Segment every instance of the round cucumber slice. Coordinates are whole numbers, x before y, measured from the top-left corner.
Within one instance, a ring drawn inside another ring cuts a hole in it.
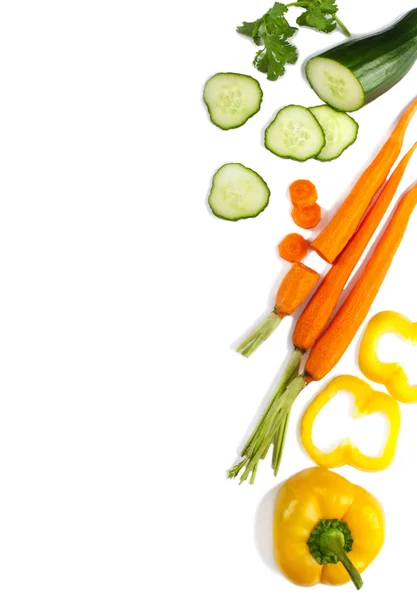
[[[303,106],[291,105],[280,110],[265,131],[265,145],[268,150],[277,155],[283,158],[289,158],[300,161],[304,161],[310,158],[317,156],[321,151],[325,144],[325,138],[324,133],[317,120],[311,112]]]
[[[314,158],[323,162],[333,160],[337,158],[350,146],[356,141],[359,127],[358,123],[350,116],[343,112],[337,111],[326,105],[309,108],[319,122],[325,134],[326,144],[319,154]]]
[[[319,97],[322,100],[334,108],[341,111],[350,112],[358,110],[364,106],[365,102],[365,94],[362,86],[358,78],[346,67],[332,59],[320,57],[314,57],[307,62],[305,70],[307,78],[311,86]]]
[[[215,216],[227,220],[236,221],[241,219],[252,218],[260,214],[267,206],[269,202],[270,191],[264,180],[254,171],[239,163],[227,163],[220,168],[214,175],[208,201],[211,209]]]
[[[259,111],[261,105],[263,94],[258,81],[250,76],[234,73],[218,73],[210,78],[205,85],[203,94],[203,98],[208,110],[211,121],[220,128],[226,130],[240,127],[250,118]]]

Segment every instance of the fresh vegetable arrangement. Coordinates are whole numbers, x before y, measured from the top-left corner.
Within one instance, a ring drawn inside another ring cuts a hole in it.
[[[381,150],[365,170],[326,227],[311,241],[297,233],[290,233],[278,244],[279,257],[293,264],[279,285],[272,312],[236,349],[249,358],[277,328],[281,321],[306,303],[296,323],[292,338],[294,347],[275,392],[241,452],[241,459],[229,472],[229,478],[254,483],[259,465],[272,447],[272,470],[277,476],[282,458],[292,405],[304,388],[328,375],[343,356],[364,321],[387,274],[417,202],[417,182],[400,198],[377,244],[369,252],[342,304],[337,306],[349,280],[391,204],[417,146],[417,141],[398,162],[408,126],[417,109],[417,98],[407,106]],[[417,324],[396,312],[386,311],[371,319],[360,346],[359,365],[366,377],[385,386],[388,394],[376,391],[365,381],[349,375],[334,378],[310,404],[301,421],[301,442],[318,468],[308,469],[289,478],[278,491],[274,527],[274,548],[277,565],[292,582],[306,586],[324,583],[337,585],[352,580],[357,589],[362,588],[361,574],[379,553],[384,540],[384,516],[378,501],[366,491],[327,469],[348,465],[369,472],[387,469],[395,457],[401,419],[398,402],[417,402],[417,386],[411,386],[400,363],[384,364],[378,357],[379,339],[387,333],[397,333],[411,343],[417,343]],[[417,7],[389,28],[369,36],[353,38],[306,61],[305,71],[310,85],[326,104],[309,108],[296,103],[280,108],[265,130],[264,147],[279,158],[303,162],[311,158],[330,165],[357,140],[359,125],[347,112],[356,111],[390,89],[403,78],[417,60]],[[283,75],[287,64],[295,64],[299,54],[291,40],[298,29],[287,19],[291,6],[303,10],[295,23],[327,34],[339,27],[348,38],[351,34],[337,16],[338,8],[334,0],[302,0],[288,4],[276,2],[260,19],[240,25],[236,31],[251,38],[259,48],[252,65],[273,82]],[[320,450],[313,441],[313,426],[322,409],[342,390],[354,395],[355,419],[382,412],[390,423],[389,436],[380,457],[367,456],[348,439],[328,453]],[[259,174],[237,162],[224,164],[214,175],[208,201],[214,216],[233,222],[258,216],[269,205],[270,189]],[[218,73],[206,81],[203,97],[213,124],[224,130],[239,128],[261,109],[263,93],[255,78],[240,73]],[[291,214],[296,225],[306,230],[319,226],[322,216],[316,186],[308,179],[299,179],[290,184]],[[302,262],[310,250],[331,264],[323,277]]]
[[[383,282],[406,229],[409,220],[417,202],[417,183],[401,200],[382,238],[368,262],[365,269],[330,323],[315,343],[306,362],[303,373],[297,374],[302,352],[296,347],[283,380],[279,385],[265,413],[242,452],[242,461],[228,472],[231,478],[237,477],[242,470],[241,483],[250,476],[253,484],[260,459],[265,457],[270,446],[274,443],[276,454],[281,458],[285,439],[285,435],[292,404],[304,388],[313,381],[320,381],[334,368],[350,344],[367,314]],[[280,463],[273,460],[273,469],[276,474]]]

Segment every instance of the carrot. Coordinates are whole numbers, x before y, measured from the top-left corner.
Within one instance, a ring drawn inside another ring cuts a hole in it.
[[[417,142],[403,158],[391,176],[388,182],[361,224],[358,230],[327,273],[322,282],[299,318],[295,327],[293,338],[294,346],[305,351],[311,348],[322,332],[328,321],[343,291],[345,285],[389,206],[412,156],[417,147]]]
[[[313,249],[327,262],[332,263],[344,248],[354,233],[375,194],[382,185],[399,155],[407,127],[417,108],[417,98],[407,108],[390,137],[374,160],[361,176],[331,221],[312,243]]]
[[[291,184],[289,188],[290,198],[293,206],[306,207],[315,204],[318,198],[317,191],[315,186],[312,182],[308,180],[304,180],[300,179],[295,181]]]
[[[293,314],[309,295],[321,277],[317,272],[301,263],[296,262],[284,278],[277,292],[274,310],[281,318]]]
[[[275,330],[281,322],[283,318],[293,313],[307,298],[320,278],[320,276],[317,272],[298,262],[293,265],[284,278],[278,290],[273,311],[259,327],[258,327],[238,346],[237,351],[246,357],[251,356],[255,351]]]
[[[383,282],[405,232],[410,218],[417,203],[417,184],[402,197],[378,245],[368,261],[364,270],[331,323],[313,347],[305,367],[304,373],[296,376],[302,351],[296,349],[291,362],[292,373],[289,377],[287,370],[284,374],[289,382],[285,391],[282,394],[282,380],[248,443],[242,452],[242,460],[229,471],[229,478],[235,478],[244,469],[239,481],[244,482],[251,474],[251,484],[254,481],[259,461],[265,457],[271,444],[274,443],[273,466],[276,474],[280,464],[290,411],[294,402],[303,389],[311,382],[320,380],[328,374],[341,358],[353,339],[366,316]]]
[[[408,222],[417,203],[417,184],[410,191],[403,196],[380,241],[364,270],[341,307],[330,324],[313,347],[305,368],[306,376],[316,381],[321,379],[331,371],[341,358],[353,339],[371,307],[374,300],[383,282],[405,232]]]
[[[312,229],[320,222],[321,218],[321,208],[318,204],[314,204],[306,207],[295,206],[292,210],[291,214],[294,221],[297,225],[305,229]]]
[[[289,262],[298,262],[302,260],[306,255],[308,251],[309,245],[308,241],[299,234],[297,233],[291,233],[286,236],[281,242],[278,247],[279,253],[281,257],[285,260]]]

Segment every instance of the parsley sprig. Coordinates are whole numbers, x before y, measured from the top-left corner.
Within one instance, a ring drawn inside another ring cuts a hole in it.
[[[351,33],[338,18],[336,0],[299,0],[287,5],[276,1],[273,6],[259,19],[253,22],[245,22],[237,28],[238,33],[251,37],[257,46],[263,46],[255,55],[253,64],[261,73],[266,73],[269,80],[275,81],[285,73],[285,65],[297,63],[298,52],[295,46],[289,41],[299,29],[290,25],[285,16],[289,7],[296,7],[301,8],[305,11],[297,18],[297,24],[302,27],[309,27],[325,33],[330,33],[338,27],[349,37]]]

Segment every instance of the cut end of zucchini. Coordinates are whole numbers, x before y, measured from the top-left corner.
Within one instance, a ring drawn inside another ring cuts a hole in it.
[[[341,111],[350,112],[358,110],[364,106],[365,102],[365,94],[361,84],[355,75],[347,68],[336,61],[331,59],[320,57],[314,57],[307,62],[306,67],[306,76],[311,86],[318,96],[325,102],[334,108]]]
[[[290,105],[280,110],[265,132],[265,144],[266,148],[275,154],[283,158],[289,158],[300,161],[305,161],[310,158],[317,156],[325,145],[325,138],[324,133],[317,120],[309,110],[303,107],[295,105]]]
[[[333,160],[337,158],[350,146],[356,141],[359,127],[357,122],[350,116],[343,112],[337,111],[326,105],[309,108],[310,110],[317,119],[325,134],[326,144],[319,154],[315,158],[323,162]]]
[[[208,201],[211,209],[215,216],[227,220],[236,221],[241,219],[252,218],[260,214],[267,206],[269,202],[270,191],[264,180],[254,171],[246,167],[239,163],[227,163],[220,168],[214,175],[211,189]]]
[[[236,128],[242,126],[250,118],[260,110],[263,94],[258,81],[250,76],[234,73],[218,73],[212,77],[206,82],[203,94],[203,98],[208,110],[211,121],[220,128],[226,130]]]

